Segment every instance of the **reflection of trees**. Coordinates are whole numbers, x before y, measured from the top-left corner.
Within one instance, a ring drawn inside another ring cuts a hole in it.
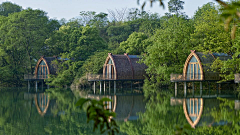
[[[93,134],[91,124],[86,124],[86,114],[74,105],[77,100],[71,92],[65,89],[64,90],[58,89],[52,89],[48,92],[51,100],[55,100],[55,104],[49,107],[51,113],[48,115],[40,116],[34,102],[34,98],[27,100],[24,99],[24,92],[19,90],[13,89],[14,90],[9,89],[5,90],[1,90],[0,99],[0,134],[12,134],[16,135],[21,134],[28,135],[59,134]]]
[[[140,115],[140,119],[136,122],[131,122],[123,123],[120,128],[121,131],[130,134],[156,134],[154,135],[163,134],[172,134],[175,130],[175,125],[183,125],[187,123],[186,119],[184,115],[182,106],[170,106],[170,100],[171,94],[168,92],[155,92],[157,93],[149,97],[149,100],[146,105],[146,112],[141,114]],[[130,128],[126,127],[131,127],[131,130]]]
[[[240,112],[235,110],[234,109],[234,100],[230,99],[227,99],[219,98],[220,102],[219,108],[215,107],[214,109],[214,107],[208,112],[210,112],[209,115],[211,115],[218,124],[220,126],[205,126],[196,128],[196,129],[194,132],[194,134],[240,134],[240,128],[239,123],[240,119],[239,116]]]

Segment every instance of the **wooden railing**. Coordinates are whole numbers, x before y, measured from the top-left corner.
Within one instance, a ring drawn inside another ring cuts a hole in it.
[[[24,74],[24,80],[31,80],[42,79],[46,79],[49,77],[46,75],[42,75],[28,74]]]
[[[172,82],[177,81],[191,81],[206,80],[220,80],[220,78],[219,73],[208,73],[204,76],[203,74],[193,74],[195,75],[191,74],[184,74],[186,75],[182,74],[172,74],[170,75],[170,79]]]
[[[87,80],[89,81],[102,80],[115,80],[115,76],[113,75],[112,74],[110,78],[109,75],[110,74],[108,74],[104,76],[102,75],[104,74],[87,74]]]
[[[235,83],[239,83],[240,81],[240,74],[234,74],[235,77],[234,78]]]

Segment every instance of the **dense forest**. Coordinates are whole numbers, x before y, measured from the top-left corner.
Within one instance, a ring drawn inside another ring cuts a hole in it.
[[[97,13],[93,11],[80,11],[80,17],[66,21],[65,19],[57,20],[49,18],[46,12],[41,10],[25,9],[18,5],[8,2],[3,2],[0,6],[0,77],[1,86],[25,86],[26,84],[23,79],[24,74],[30,74],[34,72],[34,68],[38,59],[42,56],[56,56],[70,59],[59,64],[60,67],[56,76],[52,76],[48,80],[48,84],[57,86],[70,85],[81,85],[87,73],[102,73],[102,67],[108,53],[119,54],[128,53],[134,55],[142,55],[143,58],[141,62],[145,63],[148,67],[148,79],[144,82],[156,86],[169,82],[171,73],[182,73],[182,69],[185,61],[191,50],[196,50],[202,52],[218,52],[230,54],[234,58],[227,61],[221,61],[217,59],[212,66],[212,69],[220,73],[225,80],[234,80],[234,73],[239,73],[239,55],[240,51],[238,31],[236,31],[236,37],[232,40],[230,29],[224,29],[223,19],[221,15],[222,11],[221,8],[213,3],[208,3],[198,8],[193,17],[190,18],[182,11],[184,7],[184,2],[177,0],[171,0],[168,4],[169,12],[161,16],[159,14],[133,9],[109,10],[109,13]]]
[[[184,2],[179,0],[171,0],[168,4],[169,11],[163,15],[144,11],[137,9],[124,9],[109,10],[108,13],[97,13],[93,11],[82,11],[79,13],[80,17],[69,20],[62,19],[60,20],[50,19],[45,11],[40,10],[24,9],[19,5],[14,4],[10,2],[4,2],[0,4],[0,86],[5,87],[26,86],[27,84],[24,80],[24,74],[33,74],[37,60],[42,56],[56,56],[69,59],[58,64],[59,68],[57,75],[53,75],[47,80],[47,84],[61,87],[67,85],[77,86],[78,85],[86,85],[86,73],[102,73],[102,68],[108,53],[119,54],[128,53],[132,55],[142,55],[142,62],[148,66],[147,72],[147,76],[144,82],[144,93],[147,100],[146,113],[140,113],[139,121],[130,121],[122,123],[118,123],[121,133],[132,134],[173,134],[176,130],[176,126],[188,124],[182,110],[182,106],[174,107],[170,105],[170,99],[173,91],[160,89],[159,86],[170,82],[170,73],[181,73],[186,59],[192,50],[206,53],[213,52],[226,53],[233,58],[226,61],[217,60],[211,65],[213,71],[219,72],[223,80],[234,80],[234,73],[240,73],[240,32],[236,29],[237,25],[237,20],[229,20],[229,28],[225,25],[222,7],[212,3],[208,3],[198,8],[193,17],[189,17],[183,12],[184,6]],[[80,98],[71,92],[57,88],[47,90],[51,97],[58,105],[51,111],[55,112],[56,119],[49,117],[40,118],[30,101],[26,101],[22,98],[24,94],[21,90],[17,91],[7,90],[8,94],[3,88],[1,98],[6,102],[1,102],[0,125],[7,125],[0,128],[0,132],[4,134],[15,134],[21,131],[28,134],[39,133],[57,134],[62,133],[69,134],[97,134],[86,131],[92,131],[93,127],[85,124],[85,113],[73,104]],[[197,128],[192,133],[190,130],[188,134],[231,134],[240,132],[239,123],[239,111],[234,111],[234,100],[229,100],[221,99],[220,109],[213,108],[211,115],[218,121],[224,120],[230,122],[226,125],[209,127],[205,126]],[[66,112],[67,115],[58,116],[57,112]],[[36,117],[38,126],[31,119]],[[7,106],[12,106],[15,110],[7,109]],[[76,112],[71,116],[71,111]]]

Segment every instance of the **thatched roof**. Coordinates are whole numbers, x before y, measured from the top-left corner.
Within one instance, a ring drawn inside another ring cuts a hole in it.
[[[83,97],[88,98],[99,100],[105,97],[109,98],[113,101],[109,103],[108,102],[107,109],[109,109],[117,114],[115,119],[118,120],[128,121],[129,120],[136,120],[138,117],[138,113],[141,112],[145,112],[146,108],[145,110],[146,101],[144,99],[144,95],[101,95],[87,94],[87,95]]]
[[[105,75],[107,65],[109,60],[111,59],[113,63],[114,67],[114,79],[144,79],[145,71],[145,69],[148,67],[143,63],[141,64],[137,62],[141,59],[141,56],[135,55],[129,55],[126,53],[123,55],[112,55],[112,53],[109,53],[107,58],[106,59],[105,63],[103,67],[103,75]]]
[[[211,115],[211,113],[212,109],[217,108],[219,108],[220,101],[217,99],[212,99],[194,98],[187,98],[189,99],[184,99],[183,106],[184,113],[187,120],[190,125],[194,128],[197,126],[201,126],[206,125],[211,126],[216,125],[220,125],[221,123],[222,122],[217,123]],[[191,112],[192,114],[192,115],[190,114]]]
[[[57,70],[57,65],[52,62],[55,60],[61,61],[56,57],[46,57],[42,56],[38,61],[35,68],[35,72],[36,76],[37,74],[38,67],[42,60],[43,61],[44,61],[47,66],[48,74],[52,74],[55,75]]]
[[[208,53],[196,52],[195,50],[191,50],[191,52],[187,59],[186,60],[183,70],[183,74],[186,75],[187,71],[188,65],[192,57],[195,57],[197,61],[199,64],[201,74],[201,78],[198,79],[203,80],[220,80],[219,73],[214,72],[210,70],[210,67],[215,60],[215,59],[219,58],[219,59],[224,61],[233,58],[229,55],[224,53]]]

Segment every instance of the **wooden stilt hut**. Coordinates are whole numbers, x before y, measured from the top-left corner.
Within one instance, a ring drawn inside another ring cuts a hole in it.
[[[202,93],[203,87],[202,82],[208,82],[208,86],[210,91],[210,87],[209,83],[212,82],[217,82],[221,80],[221,79],[218,72],[215,72],[211,70],[211,66],[216,59],[219,59],[223,61],[230,59],[232,59],[233,58],[229,55],[224,53],[207,53],[207,54],[200,52],[196,52],[195,50],[191,50],[191,52],[187,58],[184,65],[183,70],[183,74],[171,74],[171,82],[175,82],[175,97],[176,97],[178,92],[177,88],[178,82],[183,82],[184,84],[184,97],[188,96],[187,95],[187,86],[188,88],[187,82],[191,82],[192,84],[192,93],[194,97],[194,88],[195,90],[194,82],[200,82],[200,95],[202,98]],[[214,86],[217,88],[216,95],[219,95],[220,85],[218,86]]]
[[[139,63],[139,61],[141,58],[141,56],[135,55],[129,55],[126,53],[123,55],[113,55],[112,53],[108,53],[108,57],[107,57],[105,62],[103,66],[103,74],[97,74],[99,75],[93,74],[88,74],[88,81],[92,81],[93,83],[94,92],[95,94],[95,90],[96,82],[99,81],[100,83],[100,92],[101,94],[102,86],[102,81],[104,84],[104,92],[106,87],[106,82],[108,82],[109,91],[110,91],[111,85],[112,81],[113,82],[114,88],[114,93],[116,93],[117,81],[121,82],[122,83],[127,81],[131,82],[131,90],[132,88],[132,84],[135,80],[135,82],[139,82],[139,89],[140,87],[140,83],[142,83],[145,78],[147,66],[145,64],[141,63]]]
[[[107,79],[122,80],[144,80],[145,70],[148,67],[144,64],[141,64],[137,62],[141,59],[141,56],[135,55],[129,55],[126,53],[123,55],[112,55],[112,53],[109,53],[107,58],[103,67],[103,78]]]

